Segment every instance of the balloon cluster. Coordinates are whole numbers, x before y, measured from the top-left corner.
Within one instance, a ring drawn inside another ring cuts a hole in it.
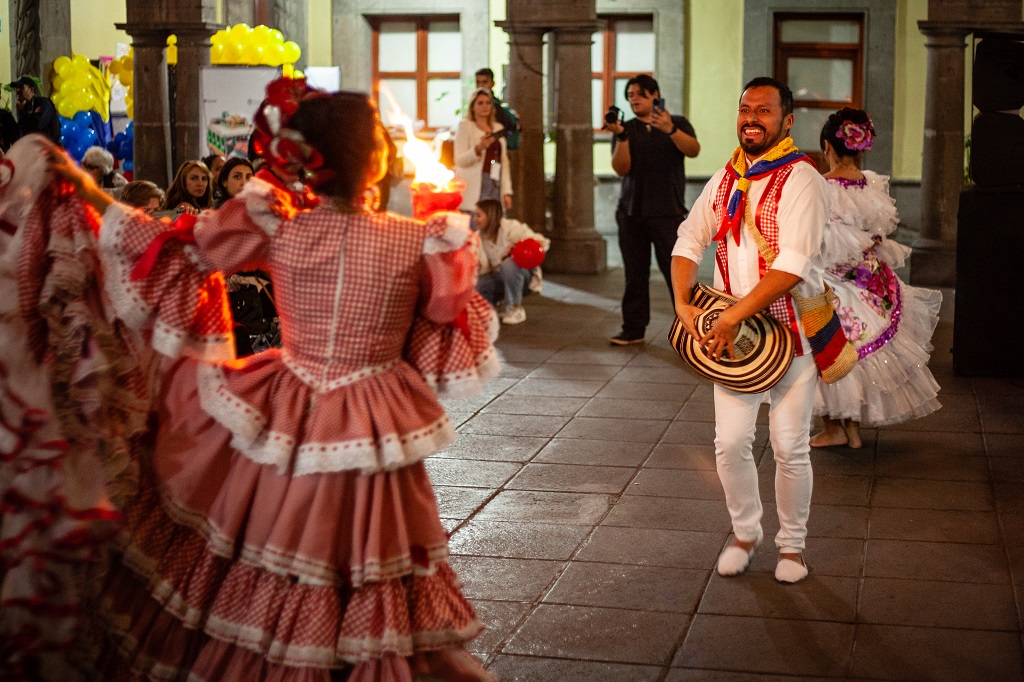
[[[125,101],[127,110],[127,116],[133,119],[133,72],[134,64],[133,51],[131,48],[128,54],[112,61],[108,69],[113,76],[117,77],[120,82],[126,89]]]
[[[260,24],[254,28],[242,23],[218,31],[211,37],[211,63],[215,65],[237,64],[244,65],[266,65],[276,67],[294,64],[301,57],[301,50],[298,44],[292,41],[285,41],[282,32]]]
[[[73,57],[61,56],[54,60],[53,67],[56,74],[52,82],[52,92],[51,99],[60,115],[66,119],[73,119],[81,112],[97,111],[105,122],[109,120],[110,84],[106,76],[83,55],[73,55]]]
[[[134,126],[133,122],[129,122],[125,131],[117,133],[107,144],[107,150],[117,159],[122,161],[122,167],[124,171],[133,171]]]
[[[95,130],[92,125],[93,121],[91,113],[84,111],[79,111],[71,118],[60,115],[59,117],[61,128],[61,142],[67,152],[77,161],[81,160],[86,150],[97,143],[98,138]]]

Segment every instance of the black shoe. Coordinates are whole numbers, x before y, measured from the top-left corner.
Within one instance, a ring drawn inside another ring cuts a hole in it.
[[[641,332],[640,334],[623,331],[609,339],[610,345],[623,346],[645,343],[644,335]]]

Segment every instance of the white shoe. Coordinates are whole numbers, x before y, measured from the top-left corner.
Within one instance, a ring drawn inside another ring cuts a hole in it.
[[[807,577],[809,570],[804,562],[801,553],[799,562],[787,558],[779,560],[775,572],[775,577],[777,581],[785,583],[795,583],[800,581]]]
[[[748,551],[736,545],[731,544],[722,551],[718,558],[717,569],[718,573],[723,576],[735,576],[744,573],[749,565],[752,556],[754,552],[761,543],[763,539],[763,531],[759,525],[757,531],[757,535],[754,546]]]
[[[525,308],[521,305],[517,305],[506,308],[501,315],[501,323],[509,325],[518,324],[524,322],[526,318]]]

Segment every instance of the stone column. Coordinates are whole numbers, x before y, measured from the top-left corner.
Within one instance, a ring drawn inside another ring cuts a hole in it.
[[[205,155],[200,146],[205,129],[200,120],[200,69],[210,66],[210,35],[219,28],[200,26],[180,28],[176,31],[177,38],[178,58],[176,71],[175,106],[175,126],[172,132],[173,146],[172,168],[175,173],[182,162],[192,159],[198,159]]]
[[[302,53],[300,58],[294,66],[298,69],[304,69],[308,63],[307,59],[308,39],[308,0],[273,0],[270,10],[269,22],[271,27],[282,31],[286,40],[293,41],[300,46]]]
[[[544,266],[552,272],[580,274],[599,274],[607,270],[606,242],[595,229],[594,207],[593,134],[591,110],[591,91],[592,85],[591,56],[592,35],[598,26],[593,21],[559,28],[554,31],[555,50],[554,67],[556,102],[556,167],[552,226],[551,231],[552,245]]]
[[[914,284],[937,286],[954,286],[956,275],[955,257],[959,195],[963,185],[964,134],[963,126],[965,73],[964,68],[965,39],[970,30],[960,26],[937,25],[931,22],[919,22],[920,29],[926,36],[927,60],[926,94],[921,195],[921,231],[911,259],[911,277]]]
[[[524,222],[535,230],[546,231],[547,225],[545,191],[544,153],[543,70],[543,29],[524,29],[498,22],[510,35],[510,58],[507,82],[503,93],[506,99],[520,115],[522,131],[518,149],[512,153],[513,203],[512,216]]]
[[[11,0],[8,17],[8,32],[13,39],[10,46],[11,60],[11,81],[27,74],[37,76],[43,81],[41,94],[48,95],[53,61],[60,56],[71,56],[70,0]]]
[[[169,162],[169,132],[166,123],[168,117],[167,102],[167,71],[165,57],[166,33],[158,32],[136,32],[132,37],[134,70],[133,74],[134,92],[134,179],[151,181],[163,188],[168,187],[173,176]]]

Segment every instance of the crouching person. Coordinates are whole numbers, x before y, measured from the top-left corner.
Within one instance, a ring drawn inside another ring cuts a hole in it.
[[[497,200],[487,199],[478,202],[474,211],[474,225],[480,236],[478,292],[499,310],[500,318],[503,324],[518,324],[525,321],[527,315],[521,301],[532,279],[539,279],[540,270],[539,265],[550,244],[550,240],[517,220],[502,217],[502,206]],[[525,240],[533,240],[539,244],[540,248],[528,243],[520,246],[514,257],[513,248]]]

